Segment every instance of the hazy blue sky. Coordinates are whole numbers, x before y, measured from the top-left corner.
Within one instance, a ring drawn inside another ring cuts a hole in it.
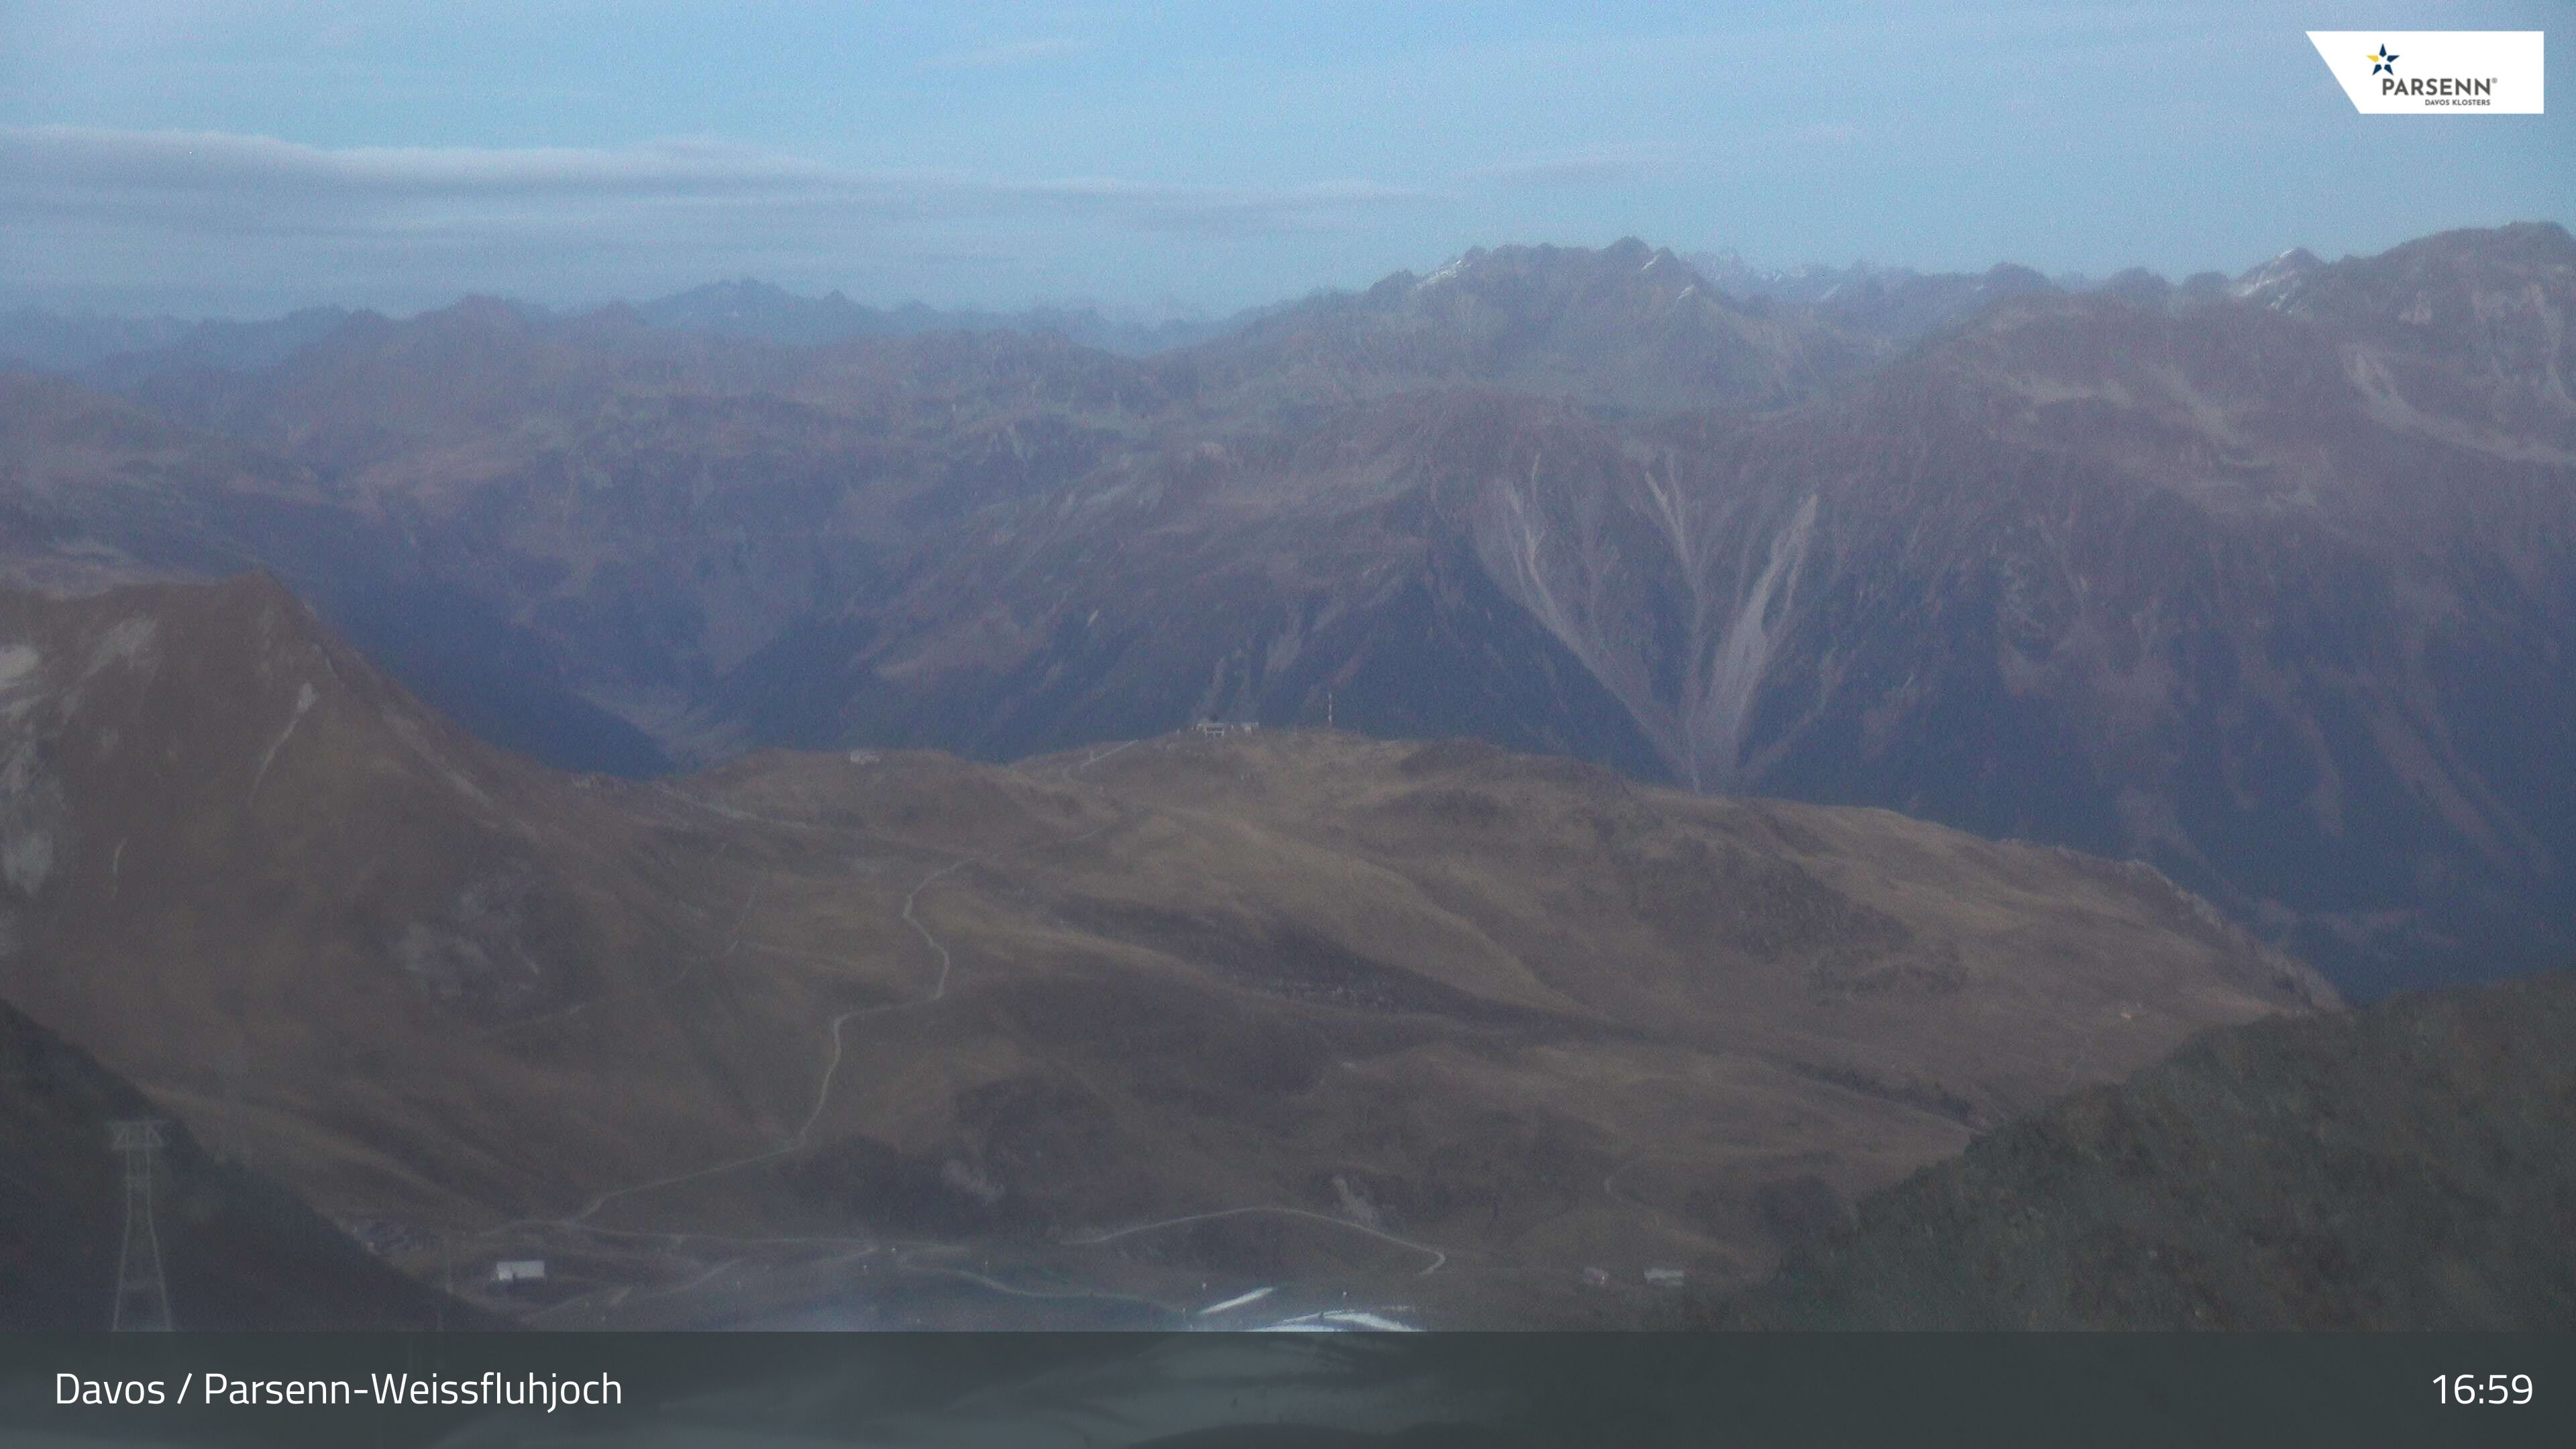
[[[869,300],[998,305],[1077,298],[1222,309],[1434,266],[1466,246],[1525,240],[1597,244],[1631,233],[1686,251],[1733,246],[1757,262],[1874,260],[1949,269],[2017,259],[2054,271],[2239,269],[2292,244],[2339,256],[2448,227],[2536,217],[2576,223],[2576,89],[2563,82],[2576,27],[2550,36],[2553,116],[2358,117],[2303,36],[2307,28],[2548,29],[2563,3],[1904,4],[1243,4],[671,3],[547,0],[311,4],[272,0],[0,0],[0,300],[189,312],[267,312],[314,301],[417,308],[475,289],[558,303],[647,295],[743,273]]]

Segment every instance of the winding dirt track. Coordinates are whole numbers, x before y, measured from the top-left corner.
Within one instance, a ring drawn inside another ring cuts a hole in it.
[[[584,1230],[588,1220],[610,1203],[664,1188],[708,1179],[789,1155],[807,1146],[811,1132],[828,1106],[833,1082],[844,1054],[843,1030],[851,1020],[931,1005],[945,997],[953,966],[953,956],[915,916],[915,905],[922,891],[943,877],[971,862],[962,858],[925,876],[906,896],[899,918],[916,930],[937,955],[940,967],[929,992],[913,1000],[855,1009],[835,1016],[830,1023],[826,1056],[814,1104],[797,1130],[772,1148],[689,1171],[614,1188],[601,1193],[573,1214],[557,1219],[523,1219],[499,1225],[480,1235],[488,1237],[512,1229],[537,1226]],[[721,959],[729,960],[741,939],[744,924],[760,891],[756,885]],[[653,1235],[703,1237],[709,1235]]]
[[[906,894],[898,916],[937,958],[938,970],[928,990],[917,998],[842,1012],[830,1021],[815,1101],[796,1131],[766,1149],[692,1170],[607,1189],[566,1217],[517,1219],[483,1230],[477,1239],[533,1228],[549,1228],[606,1238],[665,1243],[664,1255],[697,1267],[703,1262],[681,1256],[682,1244],[837,1247],[846,1250],[832,1261],[845,1262],[885,1252],[898,1269],[959,1279],[1013,1297],[1055,1300],[1084,1299],[1138,1304],[1177,1314],[1184,1309],[1130,1295],[1082,1290],[1037,1290],[1012,1285],[971,1270],[918,1259],[963,1250],[948,1244],[892,1244],[871,1238],[746,1236],[604,1227],[589,1220],[610,1204],[784,1158],[806,1148],[828,1105],[845,1048],[843,1031],[852,1021],[931,1006],[945,999],[954,971],[953,954],[916,912],[917,902],[930,886],[970,864],[991,864],[979,857],[965,855],[925,875]],[[1094,1247],[1193,1223],[1256,1215],[1287,1216],[1362,1234],[1429,1258],[1418,1276],[1433,1275],[1449,1262],[1448,1252],[1339,1216],[1286,1204],[1253,1204],[1189,1214],[1063,1239],[1065,1246]],[[670,799],[725,818],[884,844],[916,845],[845,828],[758,814],[718,804],[657,783],[652,790]],[[749,892],[715,964],[728,962],[739,948],[767,877],[765,873]],[[647,1291],[645,1298],[670,1297],[701,1285],[744,1259],[739,1256],[718,1263],[684,1285]],[[1130,740],[1096,751],[1054,773],[1069,782],[1080,770],[1142,742]],[[602,1296],[591,1292],[544,1311],[551,1316]],[[676,985],[704,962],[683,969],[661,987]],[[1055,845],[1070,844],[1112,827],[1103,826]],[[615,1300],[622,1304],[633,1290],[620,1287]],[[548,1018],[582,1010],[584,1002]]]

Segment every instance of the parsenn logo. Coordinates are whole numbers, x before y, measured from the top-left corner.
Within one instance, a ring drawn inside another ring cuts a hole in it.
[[[2543,109],[2543,32],[2307,32],[2309,39],[2358,110],[2366,114],[2540,114]],[[2406,62],[2404,74],[2398,73],[2401,56]]]

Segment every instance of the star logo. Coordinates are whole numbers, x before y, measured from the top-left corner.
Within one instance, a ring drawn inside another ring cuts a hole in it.
[[[2384,43],[2379,50],[2365,58],[2373,62],[2372,74],[2376,75],[2384,72],[2394,75],[2394,62],[2399,58],[2396,54],[2389,52]]]

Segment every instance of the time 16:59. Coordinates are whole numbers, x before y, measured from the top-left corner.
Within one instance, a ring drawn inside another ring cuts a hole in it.
[[[2438,1376],[2435,1380],[2441,1403],[2447,1405],[2522,1405],[2532,1402],[2534,1387],[2531,1375],[2494,1373],[2482,1376],[2465,1373]]]

